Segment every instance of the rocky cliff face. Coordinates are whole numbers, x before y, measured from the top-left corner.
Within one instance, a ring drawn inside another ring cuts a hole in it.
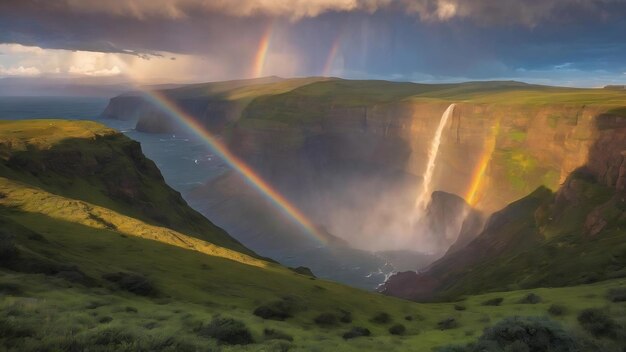
[[[313,120],[299,121],[268,121],[254,118],[258,113],[243,117],[235,126],[231,135],[231,148],[286,194],[290,194],[297,204],[329,227],[330,231],[353,242],[371,244],[371,248],[379,248],[386,242],[401,247],[412,244],[413,248],[422,248],[425,243],[417,235],[405,234],[398,239],[380,238],[380,234],[405,231],[395,227],[409,218],[427,161],[427,154],[433,134],[448,103],[401,102],[382,106],[328,108],[327,114]],[[605,112],[605,108],[579,105],[549,106],[500,105],[460,103],[445,128],[435,167],[432,189],[459,195],[478,209],[488,214],[524,196],[541,185],[556,190],[570,172],[586,162],[590,146],[601,135],[594,121]]]
[[[559,190],[553,196],[546,189],[541,189],[496,213],[488,221],[483,232],[461,249],[450,251],[422,273],[408,272],[392,276],[382,288],[384,293],[410,299],[425,300],[437,297],[447,297],[474,292],[543,286],[569,285],[626,276],[626,233],[623,229],[626,224],[626,194],[623,189],[624,153],[626,149],[626,126],[620,114],[606,113],[595,118],[596,140],[590,145],[587,162],[568,176]]]

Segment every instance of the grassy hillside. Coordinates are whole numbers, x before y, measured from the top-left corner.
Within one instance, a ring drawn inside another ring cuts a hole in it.
[[[398,275],[386,283],[385,293],[413,299],[449,299],[467,294],[493,291],[526,289],[536,287],[551,287],[568,286],[626,277],[626,218],[624,214],[624,195],[613,188],[601,184],[582,171],[571,175],[561,190],[555,194],[545,188],[541,188],[493,215],[480,235],[463,249],[445,256],[436,262],[425,273]],[[594,231],[594,221],[603,225],[600,231]]]
[[[466,343],[475,340],[484,328],[509,315],[545,316],[554,304],[561,310],[553,318],[575,334],[592,339],[580,325],[578,315],[584,308],[598,308],[612,324],[625,324],[626,310],[621,298],[626,287],[623,279],[570,288],[533,290],[541,302],[527,303],[528,290],[469,297],[457,303],[420,304],[366,292],[298,273],[278,265],[220,245],[220,241],[228,243],[219,229],[198,235],[169,227],[145,215],[130,202],[124,203],[108,194],[100,176],[91,175],[82,183],[69,176],[83,173],[62,173],[61,169],[51,169],[41,156],[69,138],[84,162],[116,143],[131,143],[122,136],[93,123],[56,121],[0,123],[3,167],[0,171],[0,347],[9,351],[288,351],[425,351],[450,343]],[[616,351],[621,334],[595,339],[595,343]],[[358,327],[368,329],[372,336],[347,339],[342,335]],[[162,212],[180,214],[181,220],[194,221],[175,207],[160,203]],[[109,157],[119,163],[129,156],[123,150],[113,148]],[[170,192],[162,182],[142,180],[165,193]],[[142,163],[130,162],[128,172],[145,177],[137,168]],[[483,304],[495,298],[504,299],[499,306]],[[20,155],[19,164],[11,162],[15,154]]]
[[[240,252],[253,254],[223,231],[188,206],[179,193],[167,186],[159,170],[152,161],[144,157],[139,144],[116,131],[93,122],[72,122],[60,120],[30,120],[26,121],[0,121],[0,176],[53,193],[101,206],[153,224],[168,227]]]

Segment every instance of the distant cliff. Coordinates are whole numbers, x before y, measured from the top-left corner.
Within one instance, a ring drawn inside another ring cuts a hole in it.
[[[426,300],[436,298],[448,298],[471,293],[522,288],[563,286],[626,277],[626,178],[626,118],[620,109],[599,115],[595,120],[597,130],[595,140],[590,147],[588,161],[569,175],[555,194],[542,187],[520,200],[493,214],[480,234],[460,250],[450,252],[421,273],[405,272],[392,276],[380,290],[384,293],[409,299]]]
[[[445,127],[435,169],[433,189],[459,195],[481,211],[491,213],[524,196],[541,186],[556,190],[573,170],[586,163],[591,145],[601,133],[597,120],[626,103],[626,93],[619,90],[602,89],[590,90],[536,86],[515,82],[489,82],[431,85],[377,81],[354,81],[331,79],[322,81],[298,82],[285,89],[285,82],[238,87],[218,93],[184,94],[179,90],[168,91],[172,98],[181,108],[202,122],[211,132],[223,135],[231,149],[321,224],[327,224],[329,231],[353,242],[360,242],[376,248],[390,241],[378,235],[390,229],[381,228],[381,223],[399,223],[412,204],[425,167],[428,148],[443,111],[452,103],[456,103],[454,114]],[[171,116],[165,120],[148,110],[139,116],[138,129],[149,131],[172,131]],[[352,212],[338,214],[336,210],[350,208]],[[135,115],[132,107],[127,115]],[[202,98],[204,103],[193,103]]]

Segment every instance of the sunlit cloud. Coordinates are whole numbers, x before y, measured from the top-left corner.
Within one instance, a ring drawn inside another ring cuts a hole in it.
[[[40,70],[35,67],[26,67],[22,66],[10,68],[6,68],[6,70],[4,67],[0,66],[0,76],[4,75],[9,76],[36,76],[40,74]]]

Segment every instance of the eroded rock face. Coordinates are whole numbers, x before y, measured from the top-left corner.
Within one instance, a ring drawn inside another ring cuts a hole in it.
[[[234,127],[230,140],[230,148],[240,155],[283,193],[289,195],[301,209],[315,217],[317,222],[328,225],[328,230],[353,242],[371,243],[373,250],[396,240],[382,236],[403,231],[379,224],[399,224],[406,220],[418,191],[427,161],[427,153],[432,137],[447,103],[400,102],[388,105],[360,107],[326,107],[316,119],[271,121],[263,120],[263,112],[251,112]],[[499,209],[542,186],[556,190],[569,174],[587,161],[589,148],[599,134],[594,122],[604,109],[579,105],[553,106],[496,105],[459,103],[444,130],[434,173],[432,190],[456,194],[470,201],[470,189],[476,188],[471,205],[487,214]],[[408,243],[400,238],[396,247],[404,247]],[[414,241],[416,248],[422,246],[422,242]],[[346,213],[346,206],[354,211]],[[484,172],[479,171],[484,162]],[[281,105],[274,108],[281,112]]]
[[[410,274],[402,273],[391,277],[382,288],[382,292],[401,297],[422,300],[428,300],[445,291],[451,294],[478,292],[482,289],[505,289],[507,285],[497,288],[493,280],[483,281],[482,288],[475,284],[486,273],[499,278],[502,283],[514,284],[532,278],[524,283],[528,287],[535,285],[562,285],[586,282],[612,277],[626,264],[616,248],[613,262],[608,264],[592,259],[607,253],[614,249],[615,244],[605,247],[607,242],[623,243],[623,229],[626,224],[626,193],[624,189],[624,151],[626,147],[626,125],[621,117],[603,113],[595,121],[596,128],[595,140],[590,146],[586,163],[570,174],[554,196],[539,191],[493,214],[480,234],[460,250],[451,251],[423,272]],[[592,273],[571,273],[560,269],[564,261],[569,265],[578,260],[581,266]],[[518,269],[499,269],[499,262]],[[558,259],[560,250],[571,254]],[[525,272],[521,275],[515,271],[521,268]]]

